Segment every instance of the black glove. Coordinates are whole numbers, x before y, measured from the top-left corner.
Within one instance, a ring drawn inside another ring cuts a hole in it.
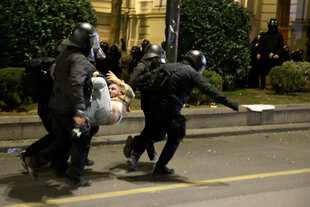
[[[88,132],[89,131],[91,126],[89,121],[87,119],[85,123],[80,125],[76,124],[74,124],[74,127],[71,133],[71,137],[74,139],[76,139],[80,137],[82,133]]]
[[[231,105],[231,107],[229,108],[233,109],[233,110],[238,112],[239,111],[239,107],[238,103],[234,102],[232,102]]]

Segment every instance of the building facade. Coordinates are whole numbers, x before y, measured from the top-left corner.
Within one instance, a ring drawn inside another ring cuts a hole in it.
[[[261,32],[267,30],[267,21],[271,18],[277,18],[279,21],[279,28],[283,35],[286,43],[291,49],[306,49],[305,44],[307,40],[306,34],[308,22],[310,18],[310,11],[309,0],[235,0],[250,11],[251,17],[252,30],[250,36],[250,41]],[[148,39],[153,43],[160,44],[164,41],[165,29],[166,0],[123,0],[122,9],[120,34],[120,38],[124,38],[126,41],[128,49],[135,45],[140,46],[142,39]],[[112,0],[90,0],[96,11],[98,16],[98,26],[97,28],[100,34],[101,40],[108,40],[109,34],[109,26]]]

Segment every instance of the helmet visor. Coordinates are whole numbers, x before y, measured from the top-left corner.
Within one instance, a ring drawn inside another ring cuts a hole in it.
[[[102,49],[101,50],[100,44],[99,35],[96,31],[94,35],[90,40],[91,52],[93,53],[95,58],[98,59],[102,59],[106,58],[106,56]]]

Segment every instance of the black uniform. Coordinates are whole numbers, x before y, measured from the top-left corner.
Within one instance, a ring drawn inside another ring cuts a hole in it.
[[[143,110],[145,118],[145,124],[144,128],[140,134],[140,135],[135,137],[135,139],[148,140],[149,146],[148,144],[147,151],[148,155],[151,160],[155,158],[153,158],[155,152],[154,145],[150,143],[153,141],[148,137],[149,131],[154,131],[152,128],[150,112],[151,110],[151,105],[154,103],[151,103],[151,97],[149,93],[147,88],[139,87],[140,92],[141,96],[141,109]],[[161,63],[159,58],[156,57],[156,58],[141,60],[134,69],[130,75],[130,78],[128,83],[134,90],[136,89],[136,85],[140,82],[139,79],[140,76],[153,69],[158,67]]]
[[[261,69],[260,73],[261,81],[261,88],[264,89],[265,87],[265,79],[266,77],[269,73],[272,67],[283,64],[282,63],[282,54],[284,43],[283,37],[281,33],[277,30],[273,31],[272,30],[268,30],[268,31],[261,34],[260,43],[259,42],[258,52],[261,56]],[[273,55],[279,55],[279,58],[275,59]]]
[[[248,80],[248,87],[251,88],[259,88],[259,75],[261,67],[260,63],[261,61],[257,59],[257,54],[260,42],[261,34],[257,35],[252,41],[250,46],[251,52],[251,62],[250,60],[251,69],[249,73]]]
[[[54,58],[46,57],[36,58],[31,60],[26,66],[26,72],[33,78],[26,80],[25,85],[23,89],[29,92],[31,92],[31,96],[38,102],[38,110],[37,110],[39,117],[40,117],[45,128],[48,133],[43,137],[38,140],[26,148],[20,155],[23,165],[26,169],[25,159],[26,157],[33,156],[38,152],[44,148],[48,146],[55,141],[53,133],[51,129],[51,125],[49,117],[49,110],[48,105],[50,96],[52,92],[52,83],[53,81],[50,75],[50,68],[54,66],[55,60]],[[45,163],[37,163],[40,164],[46,164]]]
[[[238,110],[238,104],[230,101],[219,91],[213,86],[205,80],[203,76],[189,65],[182,63],[168,63],[162,66],[165,70],[176,70],[171,76],[162,94],[156,97],[152,97],[153,102],[151,110],[151,117],[150,124],[153,126],[152,130],[146,135],[155,141],[161,139],[166,132],[169,137],[156,165],[156,167],[162,168],[166,166],[173,156],[185,134],[186,125],[184,116],[180,112],[192,88],[196,87],[209,96],[217,102],[229,107],[234,110]],[[133,151],[133,155],[137,162],[148,144],[146,141],[139,139]],[[143,81],[147,74],[141,76],[139,81]]]
[[[83,164],[86,158],[84,153],[88,148],[90,143],[90,137],[89,133],[84,133],[78,138],[72,138],[71,134],[74,127],[74,122],[73,117],[77,115],[81,117],[86,117],[86,109],[89,104],[91,92],[91,78],[95,68],[88,60],[82,48],[69,47],[58,57],[54,74],[55,78],[53,84],[53,93],[50,99],[49,105],[51,112],[52,129],[55,135],[55,142],[39,153],[39,158],[44,158],[48,160],[56,159],[55,166],[59,171],[64,171],[67,167],[67,160],[71,153],[71,164],[67,171],[68,176],[73,179],[79,179],[79,177],[82,173],[84,166]]]

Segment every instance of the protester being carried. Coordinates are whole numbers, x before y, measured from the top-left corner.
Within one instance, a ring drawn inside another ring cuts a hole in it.
[[[93,92],[91,104],[87,111],[87,112],[91,125],[109,125],[119,123],[126,114],[127,111],[130,111],[130,102],[134,99],[135,95],[131,87],[122,80],[118,79],[113,72],[109,71],[107,74],[107,79],[114,82],[108,86],[108,85],[104,78],[100,77],[93,77],[92,80],[94,92]]]

